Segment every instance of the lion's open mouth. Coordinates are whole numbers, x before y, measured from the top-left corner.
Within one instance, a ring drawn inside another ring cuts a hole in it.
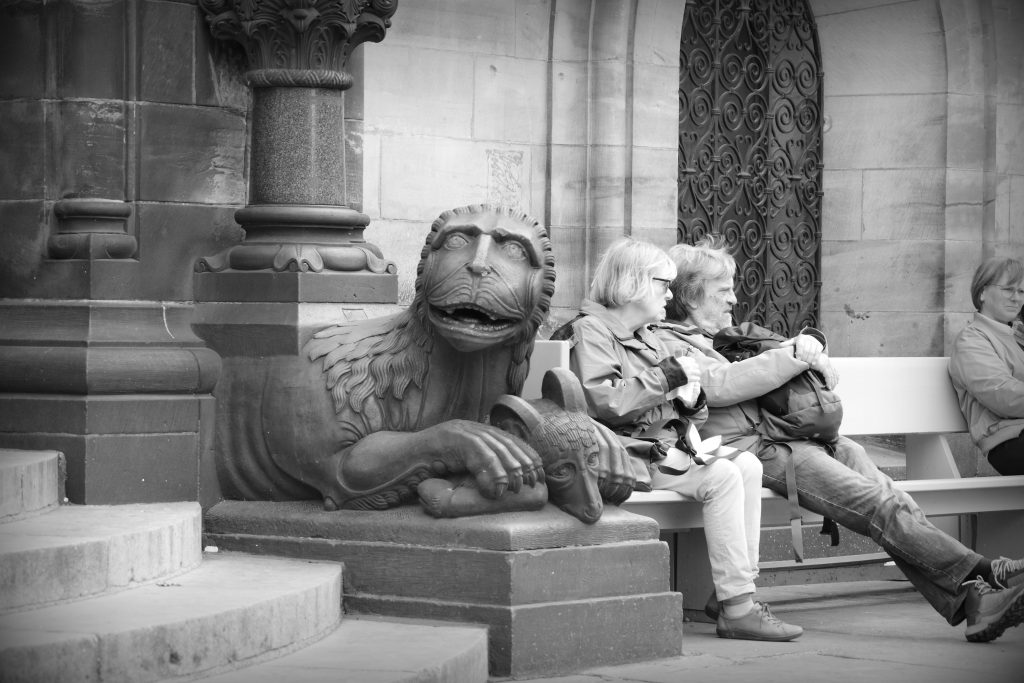
[[[439,322],[457,327],[466,327],[481,331],[494,332],[503,330],[515,325],[517,321],[512,319],[495,317],[491,312],[472,304],[461,304],[461,305],[443,308],[436,306],[431,307]]]

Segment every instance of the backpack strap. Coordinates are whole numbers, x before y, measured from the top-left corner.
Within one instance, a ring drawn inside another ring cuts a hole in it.
[[[553,332],[549,339],[553,341],[557,341],[572,340],[574,333],[574,324],[579,320],[587,315],[586,313],[580,312],[575,317],[558,328]]]
[[[804,552],[802,528],[802,518],[798,500],[794,459],[791,451],[790,456],[786,458],[786,486],[790,512],[790,523],[793,549],[796,563],[804,563]]]

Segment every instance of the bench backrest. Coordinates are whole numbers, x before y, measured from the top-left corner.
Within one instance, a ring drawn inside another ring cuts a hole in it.
[[[846,357],[831,359],[841,378],[836,390],[843,401],[844,415],[841,432],[848,435],[887,434],[947,433],[968,431],[948,374],[948,357]]]
[[[847,357],[831,359],[841,376],[837,390],[843,402],[844,416],[841,432],[846,435],[951,433],[967,431],[966,425],[948,375],[948,357]],[[541,377],[550,367],[568,367],[569,342],[543,340],[536,343],[527,380],[522,394],[526,398],[539,398]]]

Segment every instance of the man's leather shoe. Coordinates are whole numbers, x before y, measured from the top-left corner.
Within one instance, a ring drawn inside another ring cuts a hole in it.
[[[727,619],[723,611],[719,614],[716,631],[719,637],[725,638],[768,641],[790,641],[800,636],[804,632],[801,627],[785,623],[772,614],[767,604],[755,601],[753,609],[744,616],[734,619]]]
[[[996,639],[1008,628],[1016,626],[1024,622],[1024,581],[1012,587],[1003,589],[996,589],[980,578],[966,583],[968,590],[964,606],[966,617],[966,639],[972,642],[988,642]]]

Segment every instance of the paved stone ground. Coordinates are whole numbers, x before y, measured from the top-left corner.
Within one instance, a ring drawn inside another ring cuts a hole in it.
[[[962,626],[951,627],[904,581],[870,581],[761,589],[760,598],[769,602],[777,615],[806,629],[804,635],[792,643],[765,643],[719,639],[712,624],[686,623],[682,656],[634,664],[599,668],[568,676],[534,679],[533,683],[664,683],[686,681],[697,683],[919,683],[1019,683],[1024,680],[1024,625],[1009,629],[1000,639],[988,644],[967,643]]]

